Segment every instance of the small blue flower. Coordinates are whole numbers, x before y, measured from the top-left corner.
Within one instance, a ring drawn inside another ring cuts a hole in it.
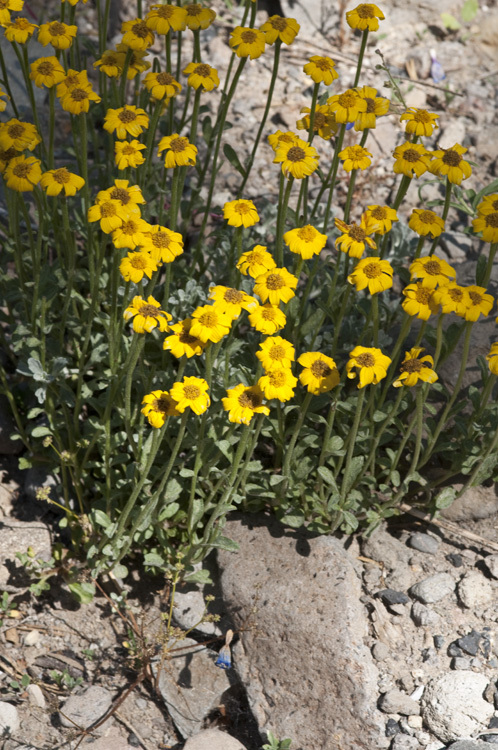
[[[346,125],[346,131],[351,130],[349,129],[353,128],[354,124],[353,122],[348,122]]]
[[[216,666],[222,669],[229,669],[231,666],[231,654],[229,645],[224,645],[220,650],[218,657],[215,662]]]
[[[440,62],[436,58],[435,51],[431,49],[431,58],[432,62],[431,67],[431,76],[435,84],[437,84],[446,78],[446,75],[442,66]]]

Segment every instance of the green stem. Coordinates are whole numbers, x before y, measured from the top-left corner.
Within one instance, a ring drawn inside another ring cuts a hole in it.
[[[357,67],[354,81],[352,89],[358,86],[359,79],[360,77],[363,59],[366,48],[369,30],[367,27],[363,32],[360,50],[358,57]]]
[[[443,222],[446,222],[450,206],[452,191],[452,184],[447,177],[446,184],[446,188],[445,201],[443,209],[442,218]],[[441,235],[436,236],[432,243],[429,255],[433,255],[436,250],[441,238]]]
[[[329,173],[318,194],[311,216],[311,220],[316,213],[320,199],[328,184],[329,188],[329,193],[326,207],[324,217],[323,232],[326,233],[329,221],[332,199],[335,187],[339,161],[339,153],[341,150],[345,132],[346,132],[346,123],[343,123],[336,140],[333,159]]]
[[[289,201],[294,178],[291,175],[287,180],[287,184],[285,188],[285,192],[281,191],[285,182],[285,178],[284,176],[280,183],[280,195],[284,197],[279,201],[279,208],[277,218],[276,248],[275,253],[276,262],[278,267],[283,267],[283,237],[284,233]]]
[[[355,416],[351,430],[346,460],[340,494],[341,504],[343,504],[346,499],[346,494],[348,490],[350,471],[351,473],[351,463],[356,443],[356,438],[362,414],[365,392],[364,388],[360,390],[356,406]]]

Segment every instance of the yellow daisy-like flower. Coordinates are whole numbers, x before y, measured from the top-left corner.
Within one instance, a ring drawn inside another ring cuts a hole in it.
[[[273,305],[278,305],[281,301],[286,303],[296,294],[293,290],[297,288],[298,279],[284,268],[274,268],[256,278],[256,282],[254,288],[254,293],[258,295],[263,302],[269,301]]]
[[[465,320],[474,322],[478,320],[481,314],[484,316],[488,316],[494,304],[494,299],[491,295],[486,293],[486,289],[482,287],[473,285],[464,288],[464,299],[465,309],[464,316]]]
[[[177,95],[181,90],[182,86],[176,81],[172,75],[166,72],[157,72],[159,73],[149,72],[144,78],[144,85],[154,99],[159,100],[166,98],[171,98]]]
[[[165,35],[169,33],[170,29],[174,31],[183,31],[186,27],[187,11],[183,8],[176,5],[167,4],[163,5],[152,5],[151,9],[146,16],[145,21],[148,28],[161,35]]]
[[[277,130],[275,133],[268,135],[268,141],[274,152],[276,152],[277,148],[282,144],[296,144],[300,140],[297,135],[290,131],[283,131]]]
[[[154,34],[147,25],[146,21],[140,18],[136,18],[122,23],[121,31],[123,34],[122,43],[133,50],[144,51],[154,43]]]
[[[27,18],[19,17],[12,22],[5,25],[5,37],[8,41],[23,44],[27,42],[32,36],[38,25],[29,22]]]
[[[435,304],[441,306],[441,313],[448,314],[454,312],[460,317],[464,317],[466,308],[466,304],[465,289],[454,282],[449,283],[440,287],[433,292],[433,299]]]
[[[74,7],[75,6],[76,6],[79,1],[80,0],[68,0],[69,4]],[[89,1],[87,0],[81,0],[82,3],[85,4]],[[65,0],[61,0],[63,3],[67,1]]]
[[[425,236],[430,233],[434,239],[444,231],[444,220],[432,211],[427,209],[413,209],[408,225],[414,231],[421,236]]]
[[[253,249],[242,254],[239,259],[237,266],[238,270],[244,275],[249,275],[253,278],[256,278],[270,270],[276,267],[275,261],[265,246],[259,245],[255,245]]]
[[[339,219],[335,219],[335,225],[342,233],[335,241],[335,245],[343,252],[348,253],[350,257],[357,258],[361,258],[365,250],[366,245],[375,250],[377,246],[375,242],[369,235],[375,232],[374,226],[366,224],[365,214],[363,215],[359,225],[355,223],[347,224],[343,221]]]
[[[184,74],[188,76],[187,84],[197,90],[201,87],[209,92],[220,85],[219,77],[216,69],[205,63],[190,62],[183,71]]]
[[[182,235],[167,228],[159,225],[148,225],[148,229],[143,244],[143,249],[148,251],[157,263],[171,263],[177,257],[184,252],[184,247]]]
[[[456,143],[453,147],[434,151],[432,155],[434,157],[430,164],[429,169],[431,173],[440,176],[446,176],[450,183],[460,185],[463,180],[469,178],[472,172],[470,164],[461,157],[466,153],[467,149]]]
[[[173,335],[168,336],[163,343],[163,349],[168,350],[177,358],[179,359],[183,356],[190,358],[196,355],[201,355],[208,344],[190,333],[191,329],[192,321],[190,317],[178,323],[168,327],[173,331]]]
[[[8,102],[10,98],[7,93],[3,91],[0,88],[0,112],[1,112],[5,111]]]
[[[148,50],[142,50],[134,49],[132,52],[127,73],[127,79],[131,80],[147,70],[151,67],[151,63],[144,59],[148,54]],[[123,52],[126,56],[130,48],[127,44],[120,43],[116,45],[117,52]]]
[[[368,3],[362,3],[352,10],[346,13],[346,20],[349,26],[354,29],[373,31],[377,31],[379,27],[379,19],[384,21],[385,17],[383,13],[377,5]]]
[[[174,168],[178,166],[183,166],[196,165],[197,147],[189,142],[188,138],[175,133],[160,139],[158,146],[158,152],[159,156],[163,151],[166,151],[164,163],[166,168]]]
[[[120,76],[123,70],[126,56],[125,53],[114,50],[105,50],[101,57],[93,63],[93,68],[99,68],[101,72],[111,78]]]
[[[360,96],[356,90],[352,89],[348,89],[344,93],[333,96],[326,100],[332,112],[336,113],[335,114],[337,122],[342,123],[354,122],[358,119],[360,114],[367,111],[367,103],[365,99]]]
[[[284,143],[279,143],[273,163],[281,163],[283,174],[287,177],[290,175],[297,179],[301,179],[312,174],[317,169],[319,157],[316,149],[301,139],[298,138],[294,144]]]
[[[13,148],[10,148],[6,150],[0,148],[0,173],[3,174],[10,163],[13,159],[18,157],[22,155],[19,151]]]
[[[367,225],[373,226],[376,234],[384,235],[391,231],[393,222],[397,222],[398,218],[396,210],[387,206],[373,205],[369,205],[365,213],[365,218]]]
[[[265,37],[266,43],[270,45],[274,44],[278,39],[289,46],[294,40],[300,29],[300,25],[294,18],[287,18],[277,15],[273,15],[261,26],[260,30],[264,33]]]
[[[366,129],[376,129],[376,118],[385,115],[389,110],[389,100],[385,98],[378,96],[375,88],[367,86],[355,89],[358,95],[365,100],[367,107],[366,112],[360,112],[355,122],[354,127],[355,131],[362,131]]]
[[[326,87],[331,85],[333,81],[339,77],[337,72],[335,69],[335,62],[330,57],[314,55],[309,58],[309,62],[303,66],[303,70],[305,74],[310,76],[315,83],[324,83]]]
[[[440,118],[438,114],[431,113],[423,109],[418,109],[410,106],[400,117],[400,121],[406,121],[405,129],[407,133],[419,136],[431,136],[434,129],[438,127],[437,119]]]
[[[313,132],[318,134],[318,136],[325,140],[330,140],[331,136],[336,134],[339,128],[339,124],[335,121],[335,116],[327,105],[316,105],[313,123]],[[310,107],[303,107],[300,113],[306,113],[305,117],[296,122],[297,129],[309,131],[311,123]]]
[[[210,8],[206,8],[197,3],[192,3],[184,6],[186,13],[186,24],[189,29],[193,31],[200,29],[207,29],[212,24],[216,17],[216,12]]]
[[[400,375],[393,383],[393,387],[407,386],[411,387],[415,385],[420,381],[425,382],[432,383],[436,381],[438,377],[435,371],[431,369],[434,364],[433,356],[428,355],[424,356],[419,359],[419,355],[425,350],[422,348],[413,348],[409,351],[405,352],[405,357],[400,366]]]
[[[486,358],[490,370],[492,374],[498,375],[498,342],[494,342],[491,346],[490,350]]]
[[[401,304],[406,313],[413,317],[427,321],[431,315],[437,313],[439,307],[434,298],[434,290],[424,285],[423,281],[408,285],[402,292],[405,298]]]
[[[226,313],[234,320],[239,317],[243,309],[249,312],[258,306],[258,302],[245,292],[224,286],[219,285],[210,288],[209,299],[214,301],[215,307],[221,311]]]
[[[472,221],[474,232],[482,232],[482,237],[483,241],[493,243],[498,242],[498,211],[483,214]]]
[[[171,389],[170,395],[177,403],[176,409],[182,414],[188,408],[198,415],[203,414],[211,403],[210,398],[207,392],[209,389],[208,383],[202,378],[193,376],[184,378],[182,382],[176,382]]]
[[[266,373],[277,368],[290,368],[295,358],[295,351],[294,347],[290,342],[279,336],[276,336],[265,339],[260,345],[260,350],[256,352],[256,356],[261,362]]]
[[[102,231],[107,234],[112,232],[123,224],[129,217],[129,210],[122,205],[118,200],[109,199],[95,204],[88,211],[88,220],[90,223],[100,221],[100,226]]]
[[[268,407],[263,405],[263,393],[259,386],[252,386],[248,387],[243,384],[239,384],[234,388],[227,390],[227,397],[222,398],[222,401],[224,410],[229,412],[228,418],[230,422],[248,425],[255,414],[260,414],[269,415],[270,411]]]
[[[403,174],[411,178],[414,176],[419,177],[427,171],[430,167],[432,156],[422,144],[415,144],[408,141],[395,148],[393,154],[395,161],[393,168],[394,173],[399,174]]]
[[[5,123],[0,123],[0,147],[5,150],[13,148],[19,151],[28,150],[32,150],[42,141],[35,126],[31,123],[26,123],[21,121],[16,118],[12,118]]]
[[[343,160],[343,167],[345,171],[350,172],[358,169],[363,170],[369,167],[371,163],[370,157],[373,155],[367,150],[359,145],[355,145],[346,148],[339,153],[339,158]]]
[[[5,176],[7,187],[17,192],[28,192],[33,190],[40,180],[42,174],[41,169],[41,161],[33,157],[26,157],[22,155],[10,160],[5,170]]]
[[[477,208],[477,212],[479,216],[487,215],[489,214],[498,212],[498,192],[484,197],[482,201],[478,204]]]
[[[141,251],[137,252],[128,253],[126,257],[121,260],[119,269],[125,281],[130,281],[136,284],[140,282],[145,275],[150,279],[152,275],[157,269],[157,264],[147,252]]]
[[[73,87],[67,90],[60,99],[62,109],[75,115],[88,112],[89,110],[90,101],[100,102],[101,98],[92,90],[90,84],[86,87]]]
[[[284,368],[276,368],[269,371],[262,377],[258,381],[258,385],[264,393],[266,400],[276,399],[282,402],[290,400],[294,395],[294,389],[298,381],[293,375],[290,369]]]
[[[124,170],[129,167],[136,168],[145,162],[145,158],[141,152],[147,147],[135,139],[128,141],[115,141],[115,164],[119,170]]]
[[[52,170],[49,170],[41,175],[40,184],[45,191],[50,196],[58,196],[62,191],[67,196],[74,196],[78,190],[82,188],[85,183],[83,178],[70,172],[64,167]]]
[[[380,259],[379,257],[369,257],[359,261],[354,270],[348,277],[348,283],[355,285],[357,292],[367,288],[371,295],[384,291],[392,287],[393,283],[393,269],[389,261]]]
[[[224,217],[227,221],[229,226],[240,227],[240,226],[249,227],[259,222],[259,216],[254,204],[251,200],[240,199],[224,203],[223,213]]]
[[[139,204],[145,204],[146,202],[139,185],[129,185],[129,180],[116,179],[113,186],[103,191],[99,191],[96,201],[97,203],[109,200],[116,200],[120,202],[123,207],[127,208],[130,213],[140,213]]]
[[[250,57],[251,60],[257,58],[263,54],[265,49],[265,34],[261,31],[253,28],[237,26],[232,32],[230,36],[229,43],[230,47],[235,51],[238,57]]]
[[[350,353],[350,357],[346,366],[347,373],[347,377],[352,379],[359,375],[359,381],[358,388],[362,388],[370,384],[378,384],[387,374],[387,370],[391,363],[391,359],[382,353],[379,348],[371,348],[360,346],[356,346]],[[358,373],[354,370],[358,369]]]
[[[133,215],[127,217],[123,222],[120,227],[116,228],[112,233],[112,241],[115,247],[119,249],[124,248],[134,250],[144,244],[145,240],[145,236],[149,229],[149,224],[137,215]]]
[[[210,341],[216,343],[229,333],[232,321],[230,316],[213,305],[206,305],[196,308],[192,314],[192,322],[190,331],[191,335],[198,337],[201,341],[206,342]]]
[[[74,87],[91,88],[91,83],[88,81],[87,70],[79,71],[69,68],[63,81],[57,85],[56,93],[59,98],[63,96],[68,90]]]
[[[24,0],[0,0],[0,25],[4,25],[10,23],[10,11],[22,11],[24,3]]]
[[[109,108],[105,116],[103,126],[105,130],[111,134],[115,132],[118,139],[125,140],[128,134],[135,138],[143,132],[149,126],[149,118],[147,114],[144,110],[133,105],[126,105],[123,107],[115,109]]]
[[[291,252],[300,255],[300,257],[306,260],[320,253],[325,246],[327,241],[327,235],[321,233],[311,225],[307,225],[303,227],[290,230],[284,234],[284,240]]]
[[[41,58],[30,64],[30,78],[37,87],[42,87],[51,88],[61,82],[66,77],[66,72],[55,56]]]
[[[160,331],[168,331],[169,327],[168,323],[173,318],[170,314],[162,310],[160,304],[153,296],[149,296],[146,301],[140,296],[134,296],[131,304],[125,310],[123,314],[124,320],[128,320],[133,319],[133,328],[136,333],[142,334],[146,332],[150,333],[154,328],[158,327]]]
[[[141,411],[147,418],[151,426],[155,428],[162,428],[168,416],[177,416],[181,413],[176,408],[177,404],[168,391],[156,390],[144,397],[142,401],[143,407]]]
[[[286,324],[286,317],[283,311],[277,305],[267,304],[260,305],[251,312],[248,317],[249,322],[252,327],[259,332],[265,335],[272,335],[283,329]]]
[[[58,21],[54,21],[49,23],[41,24],[39,28],[38,37],[38,41],[44,46],[51,44],[55,49],[62,50],[68,49],[71,45],[78,31],[77,25],[68,25]]]
[[[299,377],[301,384],[306,387],[310,393],[317,395],[331,391],[340,381],[340,376],[335,361],[331,358],[319,352],[308,352],[302,354],[297,361],[304,368]]]
[[[433,255],[414,260],[409,268],[411,281],[421,279],[426,287],[435,289],[437,285],[443,286],[447,285],[449,281],[454,281],[456,278],[456,272],[445,260]]]

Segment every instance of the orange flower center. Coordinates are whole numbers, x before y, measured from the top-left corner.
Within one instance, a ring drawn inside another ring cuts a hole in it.
[[[194,401],[199,398],[202,394],[201,390],[197,386],[193,385],[185,385],[183,391],[184,391],[184,395],[186,399]]]
[[[305,242],[313,242],[315,238],[318,233],[313,227],[308,225],[308,226],[303,227],[298,230],[297,234],[300,239]]]
[[[164,232],[158,232],[152,235],[151,234],[151,239],[152,243],[156,248],[161,249],[167,249],[171,243],[170,237]]]
[[[121,227],[121,231],[125,234],[130,236],[131,235],[135,234],[138,230],[138,228],[136,222],[131,219],[128,220],[123,222],[123,223]]]
[[[417,289],[415,297],[417,302],[423,305],[429,305],[430,300],[432,295],[432,291],[419,285]]]
[[[163,395],[159,398],[154,400],[152,404],[153,410],[158,412],[167,413],[171,405],[172,401],[168,395]]]
[[[173,152],[178,153],[185,151],[188,145],[188,139],[185,137],[179,137],[171,140],[169,147]]]
[[[121,152],[125,155],[131,155],[136,153],[135,149],[132,145],[127,143],[128,144],[125,144]]]
[[[39,73],[43,76],[48,76],[52,75],[55,70],[55,67],[52,62],[45,60],[39,64],[37,69]]]
[[[292,146],[289,150],[287,154],[287,159],[295,163],[305,160],[306,155],[305,151],[301,147],[297,146]]]
[[[430,113],[425,110],[418,110],[414,113],[413,114],[413,118],[416,122],[427,123],[431,122],[432,120]]]
[[[135,112],[125,107],[118,115],[118,118],[122,123],[127,124],[132,122],[136,120],[137,116]]]
[[[430,275],[435,276],[439,275],[442,271],[441,266],[439,262],[435,260],[430,260],[432,261],[427,262],[424,266],[425,271]]]
[[[241,39],[244,43],[249,44],[254,44],[257,40],[257,36],[255,32],[251,30],[245,30],[241,35]]]
[[[114,187],[110,194],[111,198],[115,200],[119,200],[123,205],[127,205],[131,198],[127,190],[122,188]]]
[[[83,101],[89,98],[89,95],[87,91],[81,88],[74,88],[69,91],[70,96],[73,101]]]
[[[268,377],[271,384],[275,387],[281,387],[285,385],[286,379],[286,371],[275,370],[268,373]]]
[[[403,372],[411,373],[415,372],[419,372],[423,369],[425,365],[420,361],[416,359],[410,359],[400,365],[400,371]]]
[[[418,161],[420,157],[421,156],[419,152],[412,148],[409,148],[403,153],[402,158],[406,161],[410,163],[414,163]]]
[[[20,30],[24,30],[28,29],[32,26],[31,25],[27,19],[23,18],[17,18],[14,22],[15,27]]]
[[[286,351],[284,347],[280,345],[274,345],[269,349],[268,354],[271,359],[278,360],[285,358]]]
[[[130,263],[132,267],[138,270],[145,270],[147,266],[147,258],[143,255],[141,253],[137,253],[130,259]]]
[[[375,364],[375,357],[370,353],[366,352],[359,355],[355,357],[357,364],[361,367],[373,367]]]
[[[495,212],[485,216],[485,222],[487,227],[498,228],[498,212]]]
[[[280,289],[285,286],[285,281],[280,275],[275,273],[271,273],[268,277],[266,283],[267,288],[272,291]]]
[[[169,85],[174,85],[175,81],[175,80],[169,73],[165,72],[162,72],[157,75],[157,79],[156,79],[158,84],[166,86]]]
[[[348,235],[355,241],[358,242],[364,242],[367,236],[365,230],[357,225],[353,224],[349,229]]]
[[[427,224],[433,224],[435,221],[436,216],[433,211],[425,210],[419,214],[419,219],[422,223]]]
[[[70,182],[71,176],[69,172],[68,172],[66,168],[61,168],[54,170],[53,175],[54,181],[60,184],[66,184]]]
[[[333,68],[333,63],[325,58],[320,58],[319,60],[315,61],[315,64],[320,70],[325,71],[329,71]]]
[[[371,215],[374,218],[380,220],[385,220],[387,217],[387,212],[385,208],[380,206],[377,206],[372,210]]]
[[[342,107],[347,109],[355,106],[356,102],[356,96],[351,93],[344,93],[338,96],[338,104]]]
[[[240,202],[242,203],[237,203],[234,207],[234,211],[239,214],[242,215],[248,214],[252,210],[252,206],[251,206],[246,203],[244,203]]]
[[[451,149],[447,149],[442,159],[443,163],[451,167],[455,167],[459,165],[463,157],[456,151]]]
[[[244,298],[244,293],[238,290],[230,288],[225,291],[223,298],[226,302],[233,304],[237,304],[237,305],[241,304]]]
[[[359,17],[363,19],[370,19],[375,17],[374,8],[371,4],[360,4],[356,9]]]
[[[327,364],[327,363],[322,360],[317,360],[311,365],[310,369],[314,377],[319,378],[324,378],[329,376],[332,372],[331,368]]]
[[[49,32],[52,36],[61,36],[65,35],[66,31],[65,25],[57,21],[53,21],[55,22],[50,23],[48,28]]]
[[[262,401],[261,397],[255,393],[250,391],[245,391],[238,397],[238,401],[239,405],[243,408],[248,408],[254,410],[261,405]]]
[[[202,10],[201,6],[197,4],[191,4],[185,7],[186,12],[187,10],[187,15],[192,16],[196,16],[201,14]]]
[[[287,27],[287,21],[286,19],[279,16],[275,17],[277,18],[270,19],[270,23],[272,27],[276,30],[280,32],[283,32]]]
[[[209,328],[214,328],[218,323],[218,317],[215,311],[209,311],[204,313],[199,317],[199,321],[204,327]]]
[[[193,72],[198,75],[202,77],[207,78],[210,76],[211,68],[208,64],[202,63],[198,65],[197,65],[194,70]]]
[[[363,270],[366,276],[370,279],[376,278],[382,275],[382,269],[379,263],[373,262],[367,264]]]
[[[160,309],[159,309],[153,305],[149,304],[144,304],[138,310],[139,314],[145,317],[159,318],[161,313]]]
[[[150,32],[145,22],[146,21],[141,20],[133,25],[131,29],[134,34],[138,37],[144,39],[150,34]]]
[[[453,289],[448,289],[447,292],[450,297],[453,301],[457,303],[462,301],[463,296],[463,292],[461,289],[457,288],[451,288]]]
[[[25,131],[25,126],[20,123],[16,123],[11,125],[7,128],[7,133],[13,140],[22,137]]]
[[[266,307],[262,309],[262,318],[267,321],[271,322],[275,319],[276,313],[275,309],[271,307]]]
[[[474,291],[469,291],[469,295],[472,305],[477,306],[478,306],[482,303],[483,299],[482,295],[478,292]]]
[[[168,5],[160,6],[154,9],[154,14],[164,19],[170,19],[174,14],[175,10],[176,9]]]
[[[13,170],[13,174],[17,177],[23,179],[27,178],[31,169],[31,165],[25,162],[15,166]]]

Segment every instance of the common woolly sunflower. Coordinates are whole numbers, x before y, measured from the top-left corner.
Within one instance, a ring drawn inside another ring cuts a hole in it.
[[[486,293],[486,289],[480,286],[475,285],[464,287],[464,299],[465,309],[464,316],[465,320],[474,322],[478,320],[481,314],[485,316],[489,315],[494,304],[494,299],[492,295]]]
[[[417,136],[431,136],[434,129],[438,127],[437,119],[439,118],[439,114],[431,113],[423,109],[418,109],[410,106],[400,117],[400,121],[406,121],[405,131],[410,134]]]
[[[266,339],[260,343],[260,349],[256,352],[256,356],[260,361],[266,373],[274,368],[290,368],[295,358],[295,350],[293,344],[280,336],[275,336]]]
[[[472,170],[470,164],[461,157],[469,150],[458,144],[456,144],[450,148],[437,150],[432,153],[433,158],[430,164],[429,169],[431,173],[440,176],[446,176],[450,183],[460,185],[463,180],[471,176]]]
[[[142,334],[146,332],[150,333],[156,326],[161,332],[168,331],[169,327],[168,323],[173,318],[170,314],[162,310],[160,304],[153,296],[149,296],[146,301],[140,296],[134,296],[131,304],[125,310],[122,317],[126,320],[133,319],[133,330],[137,333]]]
[[[264,53],[266,41],[265,40],[265,34],[260,30],[248,27],[237,26],[231,33],[229,41],[230,47],[234,50],[238,57],[250,57],[251,60],[259,57]]]
[[[225,203],[223,210],[224,219],[227,220],[229,226],[239,227],[242,226],[247,228],[259,222],[259,216],[257,212],[256,207],[251,200],[239,199]]]
[[[375,129],[377,117],[387,114],[389,110],[389,100],[385,98],[378,96],[376,88],[366,86],[356,89],[357,94],[366,101],[367,107],[364,112],[360,112],[355,121],[354,128],[357,131],[362,131],[366,129]]]
[[[379,27],[379,20],[384,20],[385,18],[384,14],[380,8],[377,5],[369,3],[361,3],[354,9],[346,13],[346,20],[349,26],[354,29],[373,31],[377,31]]]
[[[242,254],[237,263],[238,270],[244,275],[250,275],[253,279],[259,276],[276,267],[276,263],[271,255],[267,250],[266,246],[259,245],[255,245],[253,249]]]
[[[436,305],[440,305],[442,314],[456,313],[460,317],[464,317],[466,308],[465,288],[453,282],[449,283],[434,290],[433,295],[433,300]]]
[[[434,361],[431,355],[426,355],[419,358],[424,349],[422,348],[413,348],[405,353],[405,357],[400,366],[400,374],[397,379],[392,383],[394,387],[406,386],[412,387],[420,381],[431,383],[435,382],[438,378],[437,374],[432,368]]]
[[[419,177],[425,173],[430,167],[432,156],[422,144],[417,144],[407,141],[394,149],[393,154],[395,161],[393,167],[394,174],[402,174],[411,178],[414,176]]]
[[[292,44],[300,29],[300,25],[294,18],[287,18],[277,15],[273,15],[259,28],[265,35],[266,44],[272,45],[278,40],[287,45]]]
[[[166,337],[163,343],[163,349],[170,351],[175,357],[179,359],[183,356],[190,358],[197,355],[201,355],[208,344],[197,337],[191,334],[192,319],[188,318],[180,322],[169,326],[172,335]]]
[[[41,161],[32,156],[28,157],[21,155],[10,160],[5,170],[5,178],[7,187],[17,192],[28,192],[33,191],[35,187],[39,182],[42,174],[41,167]]]
[[[276,305],[268,303],[262,305],[258,305],[255,309],[251,311],[248,317],[249,322],[252,327],[259,332],[265,335],[272,335],[285,327],[286,323],[286,317],[283,311]]]
[[[20,121],[16,118],[12,118],[4,123],[0,123],[0,147],[5,150],[12,148],[19,151],[22,151],[27,149],[31,151],[41,142],[41,138],[36,128],[33,124]]]
[[[130,167],[132,168],[136,168],[145,162],[145,158],[141,152],[146,148],[145,144],[140,143],[136,138],[130,141],[115,141],[115,164],[119,170],[124,170]]]
[[[370,384],[378,384],[382,379],[386,377],[391,360],[388,356],[384,355],[380,349],[375,347],[371,348],[360,346],[356,346],[350,353],[350,357],[346,365],[347,377],[354,379],[358,373],[359,379],[358,389]]]
[[[36,60],[30,65],[30,78],[38,88],[44,87],[51,88],[61,82],[66,77],[66,72],[55,56],[43,57]]]
[[[345,171],[350,172],[353,170],[363,170],[369,167],[371,163],[370,157],[372,156],[371,152],[359,145],[354,145],[344,149],[339,153],[339,157],[343,162],[343,167]]]
[[[475,232],[482,232],[482,237],[483,241],[493,243],[498,242],[498,210],[492,212],[488,212],[479,216],[472,221],[473,228]]]
[[[105,50],[100,58],[93,63],[93,67],[98,69],[107,76],[111,78],[120,76],[123,70],[126,56],[125,53],[114,50]]]
[[[313,132],[323,139],[328,140],[337,133],[340,126],[335,120],[335,116],[327,105],[317,105],[315,109],[313,124]],[[303,107],[300,112],[306,116],[296,122],[297,129],[301,130],[305,130],[309,132],[311,124],[310,107]]]
[[[290,400],[294,395],[294,389],[298,381],[289,368],[276,368],[270,370],[258,380],[258,385],[265,394],[265,398],[269,400],[276,399],[282,402]]]
[[[444,231],[444,220],[431,210],[425,209],[413,209],[408,224],[411,229],[421,236],[425,236],[430,233],[434,239]]]
[[[191,3],[184,6],[186,13],[186,25],[190,30],[195,31],[199,29],[207,29],[212,24],[216,17],[216,12],[212,9],[204,7],[197,3]]]
[[[197,308],[192,314],[191,334],[197,337],[204,342],[210,341],[216,343],[229,333],[232,322],[232,318],[226,313],[218,309],[213,305],[205,305]]]
[[[223,406],[224,410],[229,412],[228,417],[230,422],[240,424],[248,425],[251,421],[255,414],[260,414],[269,415],[270,411],[268,407],[263,404],[263,392],[259,386],[246,386],[242,383],[232,388],[227,390],[227,396],[222,399]]]
[[[258,301],[245,292],[237,289],[219,285],[210,288],[209,299],[213,301],[216,307],[221,311],[226,313],[234,320],[240,316],[242,310],[250,311],[254,309],[258,306]]]
[[[307,225],[302,227],[290,230],[284,234],[284,240],[291,252],[297,254],[302,258],[306,260],[320,253],[327,243],[327,235],[321,233],[311,225]]]
[[[190,62],[183,71],[184,74],[188,76],[187,84],[197,90],[201,87],[207,91],[211,91],[219,86],[220,82],[218,74],[216,69],[205,63]]]
[[[256,278],[256,282],[254,288],[254,293],[258,295],[263,302],[269,301],[273,305],[278,305],[281,301],[286,303],[296,295],[294,291],[297,287],[298,279],[284,268],[274,268]]]
[[[297,135],[291,131],[285,131],[277,130],[275,133],[268,135],[268,141],[274,152],[276,152],[277,148],[282,144],[295,144],[300,140],[298,135]]]
[[[296,142],[291,144],[287,143],[280,143],[277,149],[273,163],[281,163],[282,173],[287,177],[291,176],[297,179],[301,179],[312,174],[317,169],[319,157],[315,148],[304,141],[298,138]]]
[[[371,295],[384,291],[392,287],[393,283],[393,269],[389,261],[380,259],[379,257],[369,257],[359,261],[355,267],[354,271],[348,276],[348,282],[354,285],[357,291],[367,289]]]
[[[138,215],[129,215],[123,222],[120,227],[116,228],[112,233],[112,242],[117,249],[126,248],[133,250],[143,245],[145,241],[145,236],[149,228],[149,224]]]
[[[132,50],[140,51],[144,51],[154,43],[154,35],[144,19],[137,18],[122,22],[121,31],[123,33],[122,44],[124,44]]]
[[[179,6],[168,4],[162,5],[156,4],[151,6],[150,10],[145,17],[145,21],[148,28],[160,35],[165,35],[169,33],[170,29],[174,31],[183,31],[186,27],[186,21],[187,13],[185,9]]]
[[[77,25],[70,25],[57,21],[41,24],[38,33],[38,42],[44,46],[51,44],[54,49],[65,50],[70,47],[78,31]]]
[[[181,91],[182,87],[174,77],[166,71],[160,72],[150,72],[145,75],[143,83],[145,87],[150,93],[153,98],[157,100],[161,100],[165,98],[171,98],[175,96]]]
[[[129,210],[121,204],[118,200],[109,199],[97,203],[90,207],[88,211],[88,221],[91,223],[99,221],[101,229],[104,233],[109,234],[122,225],[129,217]]]
[[[317,395],[331,391],[340,381],[340,376],[335,361],[331,358],[319,352],[308,352],[301,354],[297,361],[304,368],[300,374],[299,379],[302,385],[306,387],[310,393]]]
[[[193,376],[184,378],[182,382],[175,382],[169,393],[177,403],[176,409],[182,414],[188,408],[198,415],[203,414],[209,406],[211,402],[208,394],[209,386],[205,379]]]
[[[335,225],[342,233],[335,241],[335,245],[343,252],[348,253],[350,257],[357,258],[361,258],[367,246],[374,250],[377,249],[376,243],[369,235],[374,233],[375,230],[373,226],[366,223],[365,215],[363,215],[359,224],[354,223],[348,224],[339,219],[335,219]]]
[[[165,423],[167,417],[172,416],[177,416],[181,413],[176,408],[177,404],[168,391],[156,390],[145,396],[142,401],[143,407],[141,411],[146,417],[153,428],[161,428]]]
[[[5,37],[8,41],[20,44],[25,44],[32,36],[38,25],[31,23],[27,18],[19,17],[13,21],[5,25]]]
[[[322,83],[326,86],[330,86],[339,76],[335,68],[335,63],[329,56],[324,56],[314,55],[309,58],[309,62],[304,65],[303,70],[305,74],[310,76],[315,83]]]
[[[374,230],[376,234],[384,235],[391,231],[393,222],[399,221],[396,210],[387,206],[375,205],[369,205],[365,213],[365,218],[367,225],[374,226]]]
[[[71,87],[61,96],[60,101],[62,109],[74,115],[78,115],[89,111],[90,102],[100,102],[101,98],[93,91],[90,85],[83,87]]]
[[[429,319],[431,315],[437,313],[439,307],[434,298],[434,292],[433,288],[426,287],[422,281],[409,285],[404,288],[402,292],[405,298],[402,303],[402,307],[408,315],[425,321]]]
[[[491,346],[489,353],[486,356],[486,360],[488,361],[488,365],[490,370],[494,375],[498,375],[498,342],[494,342]]]
[[[340,123],[354,123],[358,118],[360,114],[367,111],[367,103],[365,99],[359,96],[358,92],[353,89],[349,89],[341,94],[335,95],[327,99],[327,104],[335,115],[336,121]]]
[[[411,280],[422,279],[425,287],[434,288],[439,285],[443,286],[447,285],[450,281],[454,281],[456,277],[456,271],[443,259],[441,259],[434,255],[419,258],[412,262],[409,268]]]
[[[184,166],[195,165],[197,154],[197,147],[189,142],[187,137],[175,133],[169,136],[165,136],[159,141],[158,150],[159,156],[163,151],[167,151],[164,158],[164,164],[166,168],[174,168],[180,166]]]
[[[70,172],[64,166],[60,168],[48,171],[42,174],[40,181],[40,186],[44,189],[48,196],[59,196],[62,192],[66,196],[74,196],[78,190],[82,188],[85,183],[84,179],[78,175]]]
[[[125,281],[130,281],[137,284],[146,276],[150,279],[157,268],[157,264],[152,258],[149,253],[142,251],[128,253],[126,257],[121,260],[119,269]]]
[[[109,133],[115,133],[118,139],[123,140],[130,134],[134,139],[144,131],[149,125],[149,118],[147,114],[144,110],[133,105],[126,105],[118,109],[109,108],[105,116],[103,127]]]
[[[143,249],[148,251],[153,259],[158,263],[171,263],[177,257],[184,252],[184,248],[182,235],[167,228],[159,225],[150,225],[149,223],[143,244]]]

